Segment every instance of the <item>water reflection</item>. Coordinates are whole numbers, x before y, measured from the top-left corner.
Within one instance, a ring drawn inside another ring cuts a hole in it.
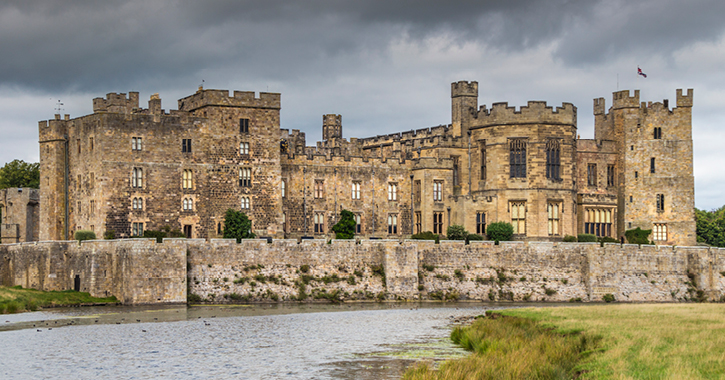
[[[277,379],[397,379],[419,355],[411,352],[433,352],[430,356],[459,355],[446,339],[452,318],[479,314],[496,306],[488,304],[355,304],[335,305],[301,305],[169,307],[106,307],[57,310],[4,316],[0,328],[0,347],[4,347],[4,356],[0,364],[0,379],[74,378],[150,378],[187,379],[208,378]],[[441,351],[437,354],[435,347],[410,344],[438,345]]]

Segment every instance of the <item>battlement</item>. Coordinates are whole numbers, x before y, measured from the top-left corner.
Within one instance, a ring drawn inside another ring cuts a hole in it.
[[[372,137],[363,138],[359,140],[364,146],[392,144],[394,142],[404,142],[412,140],[434,138],[440,136],[445,136],[449,134],[451,125],[440,125],[433,127],[425,128],[403,132],[394,133],[385,135],[380,135]]]
[[[338,139],[342,138],[342,132],[341,115],[335,114],[327,114],[323,116],[323,140],[330,140],[334,138]]]
[[[414,158],[413,163],[412,170],[433,169],[453,169],[453,160],[450,158],[423,157],[419,158],[415,159]]]
[[[481,106],[475,117],[473,128],[495,125],[524,124],[569,124],[575,126],[577,125],[577,109],[572,103],[563,103],[561,107],[554,108],[549,106],[543,101],[528,101],[527,106],[523,106],[518,110],[514,107],[509,107],[507,102],[494,103],[491,109],[486,109],[485,105]]]
[[[118,113],[131,113],[139,107],[139,92],[129,92],[128,99],[125,93],[108,93],[105,98],[93,98],[93,112],[95,113],[99,112]]]
[[[688,88],[686,96],[682,94],[682,89],[677,89],[676,92],[676,106],[679,107],[692,107],[693,105],[693,99],[694,91],[693,89],[689,89]]]
[[[606,112],[606,103],[604,97],[599,97],[601,98],[597,98],[593,99],[593,114],[596,115],[604,115]]]
[[[634,95],[630,96],[630,90],[621,90],[613,93],[613,109],[628,108],[640,108],[640,94],[639,90],[634,90]]]
[[[193,111],[200,108],[211,106],[232,107],[259,108],[280,109],[281,105],[281,94],[277,93],[272,93],[260,92],[259,97],[255,97],[255,93],[246,91],[234,91],[231,97],[228,90],[205,90],[201,88],[194,94],[178,100],[178,106],[179,110],[188,111]]]
[[[478,82],[474,81],[470,82],[466,81],[460,81],[451,83],[451,97],[454,98],[463,96],[467,96],[478,97]]]

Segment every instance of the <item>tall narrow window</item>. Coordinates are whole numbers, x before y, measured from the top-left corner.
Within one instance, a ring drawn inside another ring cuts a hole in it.
[[[96,207],[95,204],[95,200],[90,200],[90,205],[89,210],[90,216],[95,216],[95,211]]]
[[[94,150],[94,139],[95,138],[91,137],[89,139],[89,150],[92,151]]]
[[[141,168],[133,168],[132,173],[132,187],[135,188],[142,188],[143,186],[143,169]]]
[[[139,237],[139,236],[143,236],[143,223],[135,222],[133,223],[132,224],[132,236]]]
[[[392,183],[391,181],[388,186],[388,200],[391,201],[396,201],[397,199],[397,183]]]
[[[433,182],[433,201],[436,202],[441,202],[443,197],[442,196],[443,181],[437,180]]]
[[[138,197],[134,197],[132,200],[132,209],[135,210],[143,210],[143,198]]]
[[[514,230],[514,234],[526,234],[526,202],[510,202],[511,216],[511,222]]]
[[[606,236],[611,237],[612,231],[612,209],[587,209],[585,212],[585,233],[594,235],[598,237],[604,237]]]
[[[420,203],[421,201],[421,192],[422,190],[421,185],[421,181],[419,180],[415,180],[414,185],[414,200],[416,203]]]
[[[361,184],[360,181],[353,181],[352,184],[351,199],[355,200],[359,200],[361,199],[361,195],[360,188]]]
[[[526,178],[526,141],[522,139],[511,139],[509,145],[510,143],[510,178]]]
[[[89,175],[89,188],[93,189],[95,186],[95,173],[93,172],[92,171]]]
[[[361,215],[359,214],[354,214],[354,217],[356,225],[355,230],[357,235],[358,234],[362,233]]]
[[[418,234],[422,232],[422,214],[420,211],[416,211],[415,214],[415,233]]]
[[[486,140],[483,140],[480,144],[480,179],[482,180],[486,180],[487,175],[486,170],[487,172],[486,161]]]
[[[324,213],[321,213],[317,212],[319,213],[314,213],[314,232],[317,234],[324,233]]]
[[[597,164],[593,164],[589,163],[587,169],[587,182],[588,186],[592,186],[595,187],[597,186]]]
[[[182,139],[182,153],[191,153],[191,139]]]
[[[282,228],[284,233],[288,233],[288,231],[287,218],[286,213],[282,213]]]
[[[554,236],[560,235],[560,203],[551,203],[551,202],[547,204],[548,222],[548,234]]]
[[[182,207],[183,211],[193,211],[193,200],[190,198],[184,198],[182,202]]]
[[[397,219],[398,215],[396,214],[389,214],[388,217],[388,234],[397,234],[398,232],[398,223]]]
[[[283,179],[281,182],[281,194],[282,198],[285,198],[286,196],[286,180]]]
[[[320,199],[324,198],[324,180],[315,180],[314,185],[314,198],[316,199]]]
[[[653,132],[653,138],[656,139],[661,139],[662,137],[662,128],[660,127],[654,127]]]
[[[656,194],[656,208],[657,212],[664,212],[665,208],[665,199],[664,194]]]
[[[245,196],[241,198],[241,209],[244,210],[249,210],[250,208],[250,198],[246,196]]]
[[[140,137],[132,137],[132,150],[135,151],[141,151],[142,149],[142,138]]]
[[[485,234],[486,226],[486,216],[484,212],[477,212],[476,215],[476,234],[480,235]]]
[[[192,189],[193,187],[193,174],[192,170],[188,169],[184,169],[182,173],[182,188],[185,189]]]
[[[459,167],[459,156],[452,156],[453,164],[453,186],[460,186],[459,176],[460,172]]]
[[[653,156],[650,160],[650,173],[655,173],[655,159]]]
[[[667,241],[667,225],[665,224],[661,224],[655,223],[653,227],[653,240],[658,241]]]
[[[546,144],[546,177],[553,180],[560,180],[560,139],[549,139]]]
[[[610,187],[615,185],[615,172],[614,165],[608,165],[607,168],[607,186]]]
[[[249,168],[240,168],[239,173],[239,185],[242,187],[251,187],[251,169]]]
[[[434,212],[433,215],[433,233],[438,234],[442,234],[443,232],[443,213],[441,212]]]
[[[77,153],[80,154],[81,154],[81,140],[79,139],[77,139]]]
[[[240,145],[240,155],[249,155],[249,143],[247,142],[241,142]]]
[[[245,134],[249,133],[249,119],[240,119],[240,134]]]

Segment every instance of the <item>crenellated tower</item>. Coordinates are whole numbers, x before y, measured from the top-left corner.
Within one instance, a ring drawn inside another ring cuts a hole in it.
[[[340,139],[343,137],[342,132],[341,115],[331,114],[323,115],[323,140],[330,140],[335,138]]]
[[[466,133],[470,123],[470,120],[478,107],[478,82],[459,81],[451,84],[452,112],[452,136],[455,137],[461,136]]]

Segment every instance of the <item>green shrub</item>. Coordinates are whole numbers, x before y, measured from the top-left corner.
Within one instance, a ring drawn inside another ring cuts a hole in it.
[[[620,243],[620,241],[614,238],[605,236],[606,237],[601,237],[597,239],[597,241],[603,244],[606,243]]]
[[[415,234],[411,236],[411,239],[416,240],[435,240],[440,239],[438,235],[433,233],[430,231],[426,231],[421,233]]]
[[[232,238],[236,239],[238,243],[243,239],[253,238],[256,236],[251,230],[252,224],[247,215],[243,212],[232,209],[228,209],[225,215],[223,237],[226,238]]]
[[[455,277],[456,277],[460,280],[458,281],[463,281],[464,279],[464,275],[461,270],[456,269],[454,272]]]
[[[649,244],[649,240],[648,238],[652,231],[653,230],[643,230],[638,227],[637,228],[625,231],[625,236],[628,243],[633,244]]]
[[[595,235],[591,234],[579,234],[577,239],[579,243],[580,242],[597,242],[597,239]]]
[[[80,241],[89,240],[95,240],[96,238],[95,232],[87,230],[78,230],[80,231],[76,231],[74,235],[75,239],[76,240]]]
[[[430,272],[434,271],[435,270],[435,266],[433,265],[422,264],[422,267],[426,270]],[[724,277],[725,275],[725,274],[723,275]]]
[[[300,267],[300,272],[304,273],[308,273],[310,268],[311,267],[307,264],[305,264]]]
[[[545,292],[546,295],[549,296],[556,294],[558,292],[554,289],[548,288],[544,288]]]
[[[491,240],[500,241],[509,241],[513,235],[513,227],[510,223],[506,222],[494,222],[489,225],[487,229],[487,235]]]
[[[565,235],[562,241],[565,242],[577,242],[578,240],[576,236],[569,235]]]
[[[467,239],[470,241],[481,241],[485,240],[484,236],[477,234],[468,234]]]
[[[104,239],[108,240],[112,240],[115,239],[115,231],[113,230],[106,230],[104,233]]]
[[[462,225],[450,225],[447,229],[447,233],[446,233],[448,241],[449,240],[465,240],[466,238],[469,234]]]
[[[185,238],[184,233],[177,229],[172,230],[170,226],[166,225],[162,229],[157,231],[155,230],[144,230],[143,237],[148,238],[155,238],[159,244],[163,241],[163,238]]]
[[[340,220],[332,227],[332,231],[336,233],[336,239],[350,239],[354,238],[356,226],[355,215],[351,212],[347,210],[342,210]]]
[[[197,303],[202,302],[202,300],[201,296],[198,295],[193,293],[188,293],[187,298],[187,302],[190,303]]]
[[[603,294],[602,300],[608,303],[614,302],[615,300],[614,294],[608,293],[604,295]]]

